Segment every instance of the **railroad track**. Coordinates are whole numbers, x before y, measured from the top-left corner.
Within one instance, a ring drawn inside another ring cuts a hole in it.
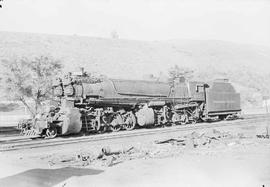
[[[223,121],[211,123],[201,123],[193,125],[189,124],[190,125],[174,126],[166,128],[142,129],[131,131],[125,131],[114,133],[98,134],[80,137],[70,137],[66,138],[60,137],[53,139],[35,139],[31,140],[30,138],[26,137],[17,138],[4,140],[0,140],[0,152],[8,151],[24,149],[30,149],[44,147],[55,146],[59,145],[79,143],[86,142],[95,142],[105,140],[126,138],[129,137],[144,136],[156,134],[161,134],[173,132],[186,132],[205,129],[223,127],[234,126],[253,125],[256,123],[260,123],[270,121],[270,114],[263,114],[261,115],[251,115],[247,116],[243,119],[236,120],[230,121]]]

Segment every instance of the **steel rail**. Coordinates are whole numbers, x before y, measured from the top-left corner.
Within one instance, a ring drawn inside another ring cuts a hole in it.
[[[18,142],[31,141],[32,139],[36,139],[41,137],[39,136],[21,136],[18,134],[19,135],[7,136],[3,136],[1,137],[0,135],[0,145],[7,142]],[[252,119],[263,118],[269,116],[266,114],[253,114],[251,115],[245,115],[241,116],[240,120],[241,119],[246,119],[244,120]],[[135,129],[132,131],[136,131],[139,129]],[[94,137],[97,134],[93,134]],[[212,124],[214,123],[213,121]],[[121,133],[120,131],[119,133]]]
[[[20,130],[15,127],[17,126],[5,126],[1,127],[0,125],[0,144],[1,142],[10,141],[17,141],[22,140],[22,141],[27,139],[29,140],[33,137],[31,136],[21,136],[20,134]],[[243,119],[259,118],[267,116],[267,114],[244,114],[246,115],[242,115],[240,119],[241,119],[245,118]],[[8,132],[13,132],[15,131],[18,133],[11,134]],[[37,138],[39,136],[36,136],[33,138]],[[135,128],[134,130],[136,130]]]
[[[31,141],[33,139],[39,138],[41,136],[15,136],[11,137],[4,137],[0,138],[0,143],[4,144],[7,143],[12,142],[16,142]],[[253,114],[251,117],[251,115],[247,117],[247,116],[243,119],[246,120],[251,119],[264,118],[268,118],[270,115],[269,116],[264,114],[262,115],[257,115],[253,116]],[[220,121],[218,122],[223,123],[227,122],[229,121]],[[138,131],[139,129],[133,129],[135,130],[133,131]],[[211,124],[218,123],[216,122],[212,122]],[[198,125],[203,124],[205,123],[201,123],[199,124],[195,124]],[[96,134],[92,134],[92,136],[98,135]],[[121,132],[117,132],[119,133],[123,133],[123,131]],[[71,138],[75,138],[73,137],[75,136],[71,137]],[[129,133],[131,132],[129,131],[128,131]],[[142,130],[144,129],[140,129],[141,130]],[[57,137],[60,138],[62,137]]]
[[[60,138],[54,139],[42,139],[30,141],[7,142],[0,144],[0,150],[1,152],[5,151],[9,151],[23,149],[27,149],[44,147],[55,146],[59,145],[70,144],[86,142],[93,142],[114,139],[118,139],[130,137],[143,136],[151,135],[156,134],[161,134],[173,132],[177,132],[192,131],[212,128],[223,127],[234,126],[251,125],[260,122],[264,122],[270,120],[270,115],[266,115],[262,116],[258,116],[254,118],[245,119],[234,121],[223,121],[212,123],[203,123],[192,125],[176,126],[165,128],[149,129],[145,129],[134,131],[124,131],[116,133],[100,134],[81,137]]]
[[[9,139],[10,137],[10,141],[15,141],[20,139],[23,140],[27,139],[31,139],[31,137],[21,136],[20,135],[20,130],[16,128],[18,127],[16,126],[0,126],[0,143],[6,141],[2,139]],[[268,114],[245,114],[240,117],[246,119],[254,118],[258,118],[266,116]]]

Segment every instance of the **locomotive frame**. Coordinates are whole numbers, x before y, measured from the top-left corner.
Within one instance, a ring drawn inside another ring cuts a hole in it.
[[[42,114],[31,123],[31,130],[39,134],[52,138],[58,135],[63,135],[79,133],[80,131],[93,132],[118,131],[122,129],[127,130],[131,130],[138,126],[145,127],[171,125],[180,125],[190,123],[196,123],[200,121],[206,121],[213,118],[225,119],[237,115],[241,111],[240,102],[240,95],[226,79],[215,80],[210,84],[198,81],[187,81],[183,76],[176,79],[171,83],[150,81],[134,80],[106,79],[94,79],[83,71],[81,74],[69,74],[63,79],[59,79],[53,87],[54,95],[59,101],[57,106],[51,107],[49,111]]]

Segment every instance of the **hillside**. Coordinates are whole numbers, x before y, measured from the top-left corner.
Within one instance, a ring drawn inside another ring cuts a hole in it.
[[[106,75],[110,77],[114,77],[132,79],[140,79],[146,74],[151,74],[158,75],[160,72],[167,73],[169,68],[175,65],[188,67],[195,70],[195,77],[204,80],[210,80],[222,76],[230,78],[240,88],[246,92],[252,91],[251,98],[253,93],[266,94],[263,92],[268,92],[268,86],[270,82],[270,76],[269,72],[270,64],[270,48],[263,46],[257,46],[220,41],[204,41],[186,40],[156,41],[151,42],[114,39],[97,38],[81,36],[68,36],[25,33],[0,32],[0,59],[17,58],[23,56],[49,55],[63,62],[66,71],[73,71],[82,65],[86,70],[98,72]]]

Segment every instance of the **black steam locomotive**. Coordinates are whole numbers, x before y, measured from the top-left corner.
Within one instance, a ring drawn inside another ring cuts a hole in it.
[[[240,105],[240,94],[236,92],[233,86],[225,79],[218,79],[209,84],[197,81],[186,81],[184,77],[180,77],[176,79],[171,83],[137,80],[101,79],[94,79],[84,72],[78,74],[70,74],[63,79],[59,79],[53,87],[54,96],[60,100],[58,106],[51,107],[49,111],[42,114],[28,125],[28,129],[39,134],[44,134],[49,137],[54,137],[57,135],[75,134],[81,131],[92,132],[117,131],[122,129],[127,130],[132,130],[137,125],[142,127],[163,125],[195,123],[199,121],[204,121],[214,118],[218,118],[222,120],[238,114],[241,110]]]

